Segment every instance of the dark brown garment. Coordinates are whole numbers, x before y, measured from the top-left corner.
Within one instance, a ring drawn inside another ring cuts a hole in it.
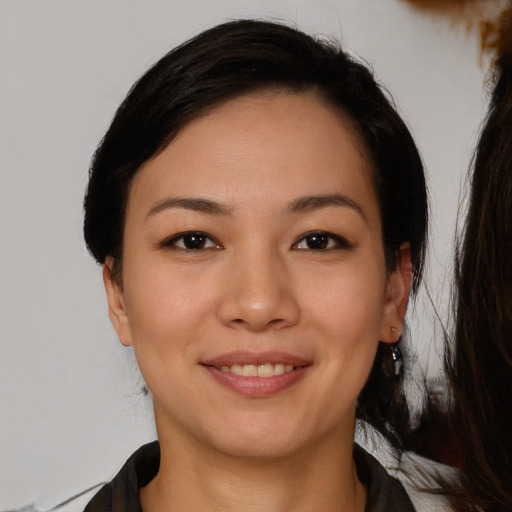
[[[147,485],[157,474],[160,462],[160,450],[158,440],[140,448],[131,456],[114,479],[108,484],[101,488],[85,508],[84,512],[142,512],[139,497],[139,489]],[[405,490],[400,482],[389,475],[377,460],[357,445],[354,445],[354,458],[359,478],[367,490],[367,503],[364,512],[416,512]]]

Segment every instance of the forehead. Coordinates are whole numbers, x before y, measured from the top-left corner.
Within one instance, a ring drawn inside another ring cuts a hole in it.
[[[327,104],[312,93],[289,94],[272,92],[248,95],[228,101],[214,108],[187,124],[164,150],[144,165],[134,178],[130,192],[128,205],[167,194],[189,196],[212,195],[226,202],[250,204],[250,199],[258,200],[260,205],[269,204],[272,199],[292,201],[296,196],[337,192],[365,197],[377,204],[372,183],[370,164],[354,123],[337,109]]]

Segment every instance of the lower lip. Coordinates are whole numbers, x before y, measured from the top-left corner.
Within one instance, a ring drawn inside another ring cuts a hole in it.
[[[269,377],[246,377],[222,371],[215,366],[203,366],[218,382],[227,387],[244,396],[251,397],[266,397],[274,395],[292,386],[305,376],[309,366],[303,366],[282,374]]]

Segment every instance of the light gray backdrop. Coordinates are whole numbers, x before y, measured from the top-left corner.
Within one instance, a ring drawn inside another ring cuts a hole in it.
[[[216,23],[235,17],[269,17],[288,20],[311,32],[331,34],[341,39],[345,46],[368,60],[393,96],[417,140],[429,170],[433,219],[431,259],[428,281],[441,313],[450,287],[445,275],[450,263],[459,191],[486,103],[482,88],[487,63],[479,65],[479,37],[445,22],[420,15],[401,0],[0,0],[0,210],[1,214],[0,375],[0,511],[35,502],[42,510],[93,484],[111,478],[134,448],[155,437],[149,400],[140,392],[142,385],[130,351],[120,346],[109,324],[99,268],[87,254],[81,235],[82,201],[90,157],[109,124],[115,110],[135,79],[154,61],[177,43]],[[430,308],[421,303],[412,322],[413,341],[431,375],[440,367],[431,340],[438,336]]]

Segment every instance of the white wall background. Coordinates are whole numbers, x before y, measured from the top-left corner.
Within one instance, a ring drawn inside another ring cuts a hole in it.
[[[197,32],[219,22],[236,17],[271,17],[291,21],[310,32],[331,34],[341,39],[346,47],[367,59],[395,98],[399,108],[417,140],[429,170],[433,218],[431,261],[428,278],[433,296],[441,307],[446,301],[449,282],[444,282],[449,267],[459,192],[486,104],[482,88],[485,66],[479,66],[479,43],[477,35],[419,14],[401,0],[0,0],[0,283],[0,510],[4,511],[32,503],[45,510],[88,486],[111,478],[134,448],[155,437],[149,401],[141,392],[142,385],[130,352],[118,343],[108,321],[99,268],[88,255],[81,237],[82,201],[91,156],[121,100],[137,77],[167,50]],[[431,340],[440,334],[433,329],[433,310],[421,304],[412,325],[413,339],[424,367],[430,365],[431,374],[440,367]]]

